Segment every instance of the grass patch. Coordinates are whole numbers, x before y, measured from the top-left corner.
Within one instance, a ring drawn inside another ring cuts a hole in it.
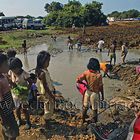
[[[47,42],[47,37],[49,37],[51,35],[56,34],[60,34],[60,35],[64,33],[66,31],[61,28],[58,28],[50,27],[45,30],[18,30],[6,31],[0,32],[0,49],[4,50],[10,48],[14,48],[20,50],[20,49],[22,46],[23,40],[27,40],[27,46],[29,47],[37,45],[43,43]],[[4,45],[2,42],[2,41],[6,42]],[[75,36],[71,34],[69,34],[72,36]]]
[[[51,33],[51,31],[49,30],[22,30],[20,31],[16,30],[14,31],[2,32],[0,35],[0,39],[1,37],[3,41],[8,42],[5,44],[0,44],[0,49],[15,48],[20,48],[23,41],[25,39],[29,42],[35,40],[36,38],[48,35],[52,34]],[[30,43],[33,44],[33,43],[34,42]]]

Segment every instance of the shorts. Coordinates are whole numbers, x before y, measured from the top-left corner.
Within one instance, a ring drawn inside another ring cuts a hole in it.
[[[68,46],[69,47],[73,47],[73,44],[69,43]]]
[[[121,56],[123,58],[125,58],[127,54],[128,53],[122,53]]]
[[[14,103],[15,105],[15,109],[20,108],[20,107],[25,105],[25,106],[29,105],[28,98],[26,99],[28,100],[22,100],[17,96],[13,94],[12,93]]]
[[[15,137],[19,136],[19,127],[18,126],[14,115],[13,112],[12,113],[7,115],[3,117],[1,117],[2,119],[2,130],[5,136],[9,137],[10,138],[17,138]]]
[[[112,58],[116,59],[116,54],[115,53],[111,53],[110,55],[110,59],[114,59]]]
[[[20,99],[16,98],[13,98],[15,104],[15,108],[19,108],[21,104],[21,103]]]
[[[84,107],[88,107],[89,104],[89,102],[92,108],[92,110],[97,110],[98,109],[99,99],[99,94],[94,92],[92,92],[88,90],[87,89],[84,95],[83,103]]]

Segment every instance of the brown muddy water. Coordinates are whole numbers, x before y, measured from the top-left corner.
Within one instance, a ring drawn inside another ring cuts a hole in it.
[[[105,61],[109,60],[109,56],[108,58],[106,49],[101,55],[101,53],[89,52],[83,47],[81,52],[77,52],[76,48],[72,51],[68,51],[68,49],[66,45],[66,37],[61,37],[57,39],[57,42],[53,42],[49,39],[48,44],[44,44],[40,45],[30,48],[27,56],[22,55],[18,55],[18,57],[22,60],[25,70],[29,71],[30,70],[36,67],[36,58],[38,53],[42,50],[47,50],[50,45],[56,48],[62,49],[64,51],[51,58],[49,69],[51,76],[54,81],[57,90],[61,92],[65,98],[70,98],[71,101],[79,106],[81,106],[82,97],[77,90],[76,87],[75,81],[77,76],[86,70],[86,66],[90,57],[95,57],[99,59],[101,61]],[[124,88],[125,85],[120,81],[106,78],[104,78],[103,83],[104,81],[104,85],[105,95],[106,99],[109,99],[116,95],[116,89]],[[131,50],[128,55],[126,59],[129,61],[135,60],[139,59],[140,55],[140,51],[136,50]],[[117,55],[117,63],[120,63],[120,53],[118,50]]]

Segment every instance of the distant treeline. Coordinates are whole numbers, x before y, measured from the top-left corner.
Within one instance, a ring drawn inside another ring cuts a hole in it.
[[[109,14],[108,13],[108,17],[113,17],[117,19],[123,19],[132,18],[136,18],[140,17],[140,11],[133,9],[131,10],[121,12],[115,11]]]
[[[105,16],[101,10],[102,10],[102,6],[103,4],[99,2],[93,1],[90,3],[86,3],[88,4],[82,5],[79,1],[73,0],[69,0],[67,4],[63,4],[59,2],[46,3],[45,7],[45,11],[48,13],[47,15],[44,19],[44,23],[49,26],[55,26],[66,27],[70,27],[74,24],[77,27],[82,27],[84,24],[85,26],[100,25],[105,24],[106,20],[107,17]]]
[[[3,12],[0,12],[0,16],[5,16]]]

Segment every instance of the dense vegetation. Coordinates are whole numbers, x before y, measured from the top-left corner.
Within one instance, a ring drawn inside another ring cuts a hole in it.
[[[135,18],[140,17],[140,11],[134,9],[130,10],[121,12],[115,11],[110,14],[107,15],[110,17],[114,17],[118,19],[132,18]]]
[[[44,19],[44,22],[49,26],[54,26],[67,27],[71,27],[74,23],[76,27],[81,27],[84,25],[88,26],[99,25],[104,24],[106,21],[106,16],[102,13],[101,8],[102,10],[102,3],[94,1],[93,1],[90,3],[83,5],[78,1],[74,0],[71,0],[70,2],[69,0],[67,4],[63,4],[58,2],[53,2],[49,4],[47,3],[45,6],[45,10],[48,14],[47,15]]]

